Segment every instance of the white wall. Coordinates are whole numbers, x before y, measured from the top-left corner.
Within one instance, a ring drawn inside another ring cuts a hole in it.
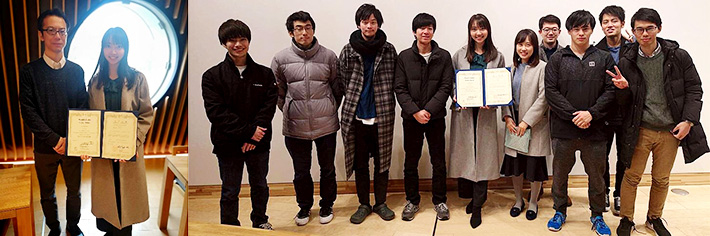
[[[358,1],[330,1],[326,0],[310,1],[277,0],[263,1],[207,0],[191,1],[189,11],[189,84],[189,132],[191,185],[204,185],[221,184],[216,157],[211,153],[212,147],[209,137],[210,125],[206,117],[201,96],[201,76],[204,71],[223,60],[226,50],[218,43],[217,30],[220,24],[230,18],[239,19],[248,24],[252,32],[252,39],[249,52],[257,63],[269,66],[274,54],[291,44],[285,26],[286,18],[295,11],[302,10],[309,12],[317,23],[315,34],[321,44],[339,55],[342,48],[348,41],[349,34],[356,29],[354,17],[356,9],[364,2]],[[701,78],[710,78],[710,70],[706,67],[710,62],[710,49],[707,44],[705,25],[709,20],[710,3],[703,1],[677,0],[615,1],[585,1],[581,2],[553,0],[543,1],[536,0],[468,1],[464,0],[452,1],[397,1],[371,0],[373,4],[382,11],[384,22],[382,29],[388,34],[388,40],[400,51],[409,47],[414,39],[411,30],[411,20],[419,12],[431,13],[437,19],[437,30],[434,38],[441,47],[453,53],[467,42],[467,20],[475,13],[484,13],[492,23],[492,35],[495,45],[503,52],[508,65],[512,64],[513,40],[519,29],[528,28],[538,31],[538,19],[547,14],[554,14],[561,18],[563,26],[566,18],[573,10],[588,9],[596,18],[604,6],[614,4],[624,7],[626,11],[627,28],[630,28],[630,19],[639,7],[650,7],[659,11],[663,21],[663,28],[659,36],[679,41],[682,48],[688,50],[693,57]],[[281,134],[282,115],[278,109],[273,121],[274,133],[268,179],[270,183],[290,182],[293,178],[292,164]],[[403,179],[403,160],[401,120],[397,106],[397,120],[395,124],[391,179]],[[673,173],[710,172],[710,159],[704,157],[690,165],[683,164],[682,152],[679,148]],[[342,140],[339,134],[336,158],[337,180],[345,180]],[[430,178],[431,170],[425,147],[420,164],[420,174],[422,178]],[[597,41],[604,36],[597,19],[597,24],[592,39]],[[571,39],[564,29],[560,36],[562,44],[567,45]],[[584,175],[583,165],[577,164],[571,174]],[[318,179],[318,162],[314,160],[312,171],[314,179]],[[709,125],[708,114],[710,110],[704,109],[701,122]],[[707,84],[704,90],[709,92]],[[614,156],[611,163],[616,161]]]

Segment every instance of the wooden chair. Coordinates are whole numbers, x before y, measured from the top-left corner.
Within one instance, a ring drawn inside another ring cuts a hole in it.
[[[7,169],[0,169],[0,220],[7,219],[11,219],[13,226],[15,236],[35,236],[34,217],[32,203],[32,191],[31,184],[32,174],[30,165],[25,165]],[[2,233],[4,234],[5,228]]]
[[[188,157],[182,156],[174,156],[182,151],[187,152],[187,146],[175,146],[171,148],[172,156],[167,157],[165,161],[164,173],[163,190],[161,193],[161,197],[158,222],[160,229],[166,229],[169,213],[172,191],[176,184],[179,188],[180,192],[183,196],[183,207],[180,221],[179,236],[187,235],[187,203],[188,196],[187,195],[188,161]]]

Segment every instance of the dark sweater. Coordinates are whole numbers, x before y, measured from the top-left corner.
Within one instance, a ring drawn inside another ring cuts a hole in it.
[[[642,120],[641,126],[650,129],[658,131],[665,131],[673,129],[675,127],[675,123],[671,114],[664,92],[663,67],[664,56],[662,52],[650,58],[648,58],[641,56],[637,57],[637,64],[643,75],[646,83],[647,89],[646,98],[644,104]]]
[[[61,137],[66,137],[68,114],[68,109],[73,108],[83,109],[88,108],[88,95],[84,81],[84,71],[80,66],[68,60],[64,67],[58,70],[51,69],[41,57],[40,58],[23,66],[20,70],[20,101],[22,118],[34,135],[34,152],[48,154],[56,153],[53,149]]]

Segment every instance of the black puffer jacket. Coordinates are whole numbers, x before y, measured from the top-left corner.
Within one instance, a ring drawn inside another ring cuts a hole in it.
[[[273,131],[271,123],[275,113],[278,94],[274,75],[271,69],[254,62],[250,55],[247,55],[246,69],[240,74],[232,59],[227,55],[224,61],[209,69],[202,76],[202,95],[207,116],[211,124],[211,140],[214,146],[213,153],[217,154],[224,153],[241,153],[240,149],[245,142],[255,144],[257,151],[269,150]],[[257,126],[267,128],[264,137],[258,142],[251,139]]]
[[[453,82],[454,72],[451,56],[448,51],[440,48],[436,42],[432,40],[431,43],[432,48],[429,62],[427,63],[424,57],[420,55],[418,49],[416,40],[410,48],[402,51],[398,57],[395,75],[395,91],[398,103],[402,109],[401,116],[405,119],[414,120],[413,114],[423,109],[427,111],[431,114],[431,120],[443,118],[446,116],[446,103],[451,92]]]
[[[597,141],[606,140],[606,127],[605,123],[606,115],[614,100],[614,93],[616,88],[611,81],[611,77],[606,74],[606,70],[614,70],[614,62],[612,57],[609,53],[590,46],[581,60],[568,46],[552,55],[546,67],[545,76],[545,95],[552,112],[550,116],[551,124],[551,138],[574,139],[582,138]],[[590,111],[592,118],[590,127],[586,129],[579,128],[572,121],[575,111]]]
[[[702,105],[702,92],[701,82],[695,66],[688,52],[680,48],[677,42],[660,38],[657,38],[664,56],[663,69],[664,91],[673,119],[677,123],[688,120],[694,124],[689,133],[681,142],[686,163],[691,163],[705,153],[710,151],[703,128],[699,122]],[[621,148],[619,150],[619,158],[628,168],[638,140],[639,130],[642,118],[647,89],[643,75],[637,64],[639,44],[635,42],[619,60],[619,69],[629,84],[629,88],[617,91],[616,99],[626,112],[623,125]]]

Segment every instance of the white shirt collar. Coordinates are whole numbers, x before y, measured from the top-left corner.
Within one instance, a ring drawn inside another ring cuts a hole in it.
[[[44,60],[50,68],[57,70],[62,69],[66,63],[66,60],[64,56],[63,55],[59,62],[57,62],[48,57],[45,52],[45,54],[43,54],[43,58]]]

